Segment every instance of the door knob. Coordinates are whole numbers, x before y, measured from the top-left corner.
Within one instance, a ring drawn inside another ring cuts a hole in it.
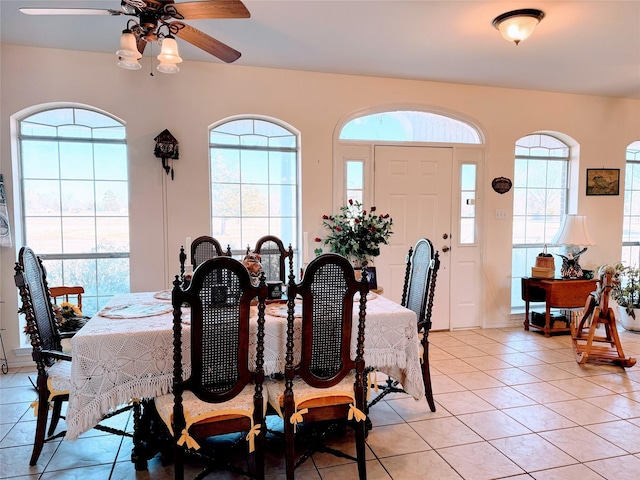
[[[449,246],[444,246],[443,248],[442,246],[442,251],[446,253],[447,252],[451,249],[450,248]]]
[[[447,239],[449,238],[448,234],[446,233],[445,232],[442,236],[442,238],[446,240]]]

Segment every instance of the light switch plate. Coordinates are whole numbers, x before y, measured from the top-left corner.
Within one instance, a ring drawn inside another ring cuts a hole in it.
[[[507,220],[508,218],[508,214],[507,210],[503,209],[496,209],[495,212],[495,219],[498,220]]]

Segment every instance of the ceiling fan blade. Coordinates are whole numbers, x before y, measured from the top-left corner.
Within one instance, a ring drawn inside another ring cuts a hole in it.
[[[244,4],[239,0],[211,0],[207,1],[198,1],[182,3],[175,3],[171,5],[184,19],[213,19],[236,18],[250,18],[250,13]]]
[[[225,44],[213,38],[199,30],[179,22],[173,22],[171,25],[181,24],[179,30],[176,35],[186,41],[202,49],[227,63],[231,63],[238,59],[241,55],[241,53]]]
[[[21,13],[29,15],[124,15],[125,13],[119,10],[105,9],[79,8],[34,8],[24,7],[18,9]]]

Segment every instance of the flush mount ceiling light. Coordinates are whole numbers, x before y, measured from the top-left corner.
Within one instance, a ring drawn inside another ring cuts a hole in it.
[[[541,10],[535,9],[521,9],[504,13],[493,20],[492,24],[501,34],[504,39],[517,45],[531,35],[535,28],[545,15]]]

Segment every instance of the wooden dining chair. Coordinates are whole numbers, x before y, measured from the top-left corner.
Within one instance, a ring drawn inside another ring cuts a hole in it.
[[[230,248],[226,249],[228,250],[224,252],[218,240],[210,236],[205,236],[198,237],[192,241],[190,249],[190,260],[194,270],[202,263],[206,260],[220,256],[231,256]]]
[[[264,273],[265,272],[267,281],[278,281],[286,282],[287,278],[286,260],[289,254],[280,238],[270,235],[260,237],[256,243],[253,253],[259,254],[261,258],[261,262]]]
[[[369,285],[365,272],[361,281],[356,281],[353,267],[347,259],[337,254],[323,254],[312,260],[307,267],[303,281],[297,286],[292,272],[289,277],[286,364],[284,381],[268,381],[269,403],[284,420],[286,475],[287,480],[293,480],[295,468],[304,462],[314,451],[322,451],[357,460],[359,479],[366,479],[365,450],[365,377],[364,344],[366,301]],[[329,421],[331,426],[350,419],[355,432],[356,458],[323,445],[324,435],[332,429],[324,430],[321,436],[314,434],[309,437],[305,452],[296,462],[295,453],[295,440],[300,436],[295,432],[300,426]],[[300,295],[302,304],[300,359],[299,364],[294,362],[295,297]],[[351,346],[355,296],[358,292],[360,296],[356,317],[357,325],[356,354],[355,359],[351,359]]]
[[[422,374],[426,398],[431,411],[435,412],[436,408],[434,399],[430,373],[429,356],[429,343],[428,338],[432,323],[431,321],[437,274],[440,266],[439,253],[435,252],[430,240],[423,238],[418,240],[414,247],[410,247],[406,259],[406,269],[401,304],[416,313],[418,331],[421,335],[420,339],[422,348],[421,359]],[[392,393],[405,392],[394,378],[387,378],[386,384],[377,386],[379,392],[376,397],[369,402],[368,408],[372,407],[388,394]]]
[[[61,334],[57,326],[51,301],[45,270],[39,257],[29,247],[25,246],[20,249],[18,260],[16,263],[14,279],[20,295],[22,305],[19,311],[25,315],[27,332],[32,346],[32,357],[36,364],[37,374],[36,388],[38,397],[32,404],[37,418],[34,444],[30,461],[30,465],[36,464],[45,443],[64,436],[67,431],[62,431],[54,434],[60,419],[65,417],[61,415],[63,402],[68,401],[71,382],[71,354],[63,352],[61,342],[63,338],[74,334]],[[135,415],[140,415],[138,402],[116,410],[105,416],[102,420],[135,408]],[[131,437],[132,434],[98,424],[95,429]],[[48,432],[46,428],[50,406],[52,407],[52,416]]]
[[[50,295],[54,303],[58,303],[57,298],[64,298],[65,302],[73,303],[77,306],[80,311],[82,311],[82,295],[86,292],[82,286],[59,286],[55,287],[50,287],[49,289]],[[74,298],[70,298],[75,296],[75,302]]]
[[[237,259],[221,256],[204,261],[195,271],[188,289],[183,289],[178,275],[174,281],[173,294],[174,372],[172,393],[157,397],[155,403],[159,414],[173,435],[174,443],[174,466],[176,479],[183,479],[186,452],[195,452],[206,461],[205,470],[196,478],[202,478],[219,467],[264,479],[264,449],[266,397],[263,393],[264,369],[264,313],[267,290],[263,274],[259,286],[253,286],[247,269]],[[205,446],[204,438],[246,431],[247,448],[254,465],[247,471],[229,463],[228,456]],[[183,323],[190,324],[189,336],[191,372],[186,375],[183,366]],[[250,328],[251,302],[257,297],[257,333]],[[250,363],[250,344],[256,348],[255,369]],[[186,304],[190,307],[189,317],[183,316],[181,307]]]

